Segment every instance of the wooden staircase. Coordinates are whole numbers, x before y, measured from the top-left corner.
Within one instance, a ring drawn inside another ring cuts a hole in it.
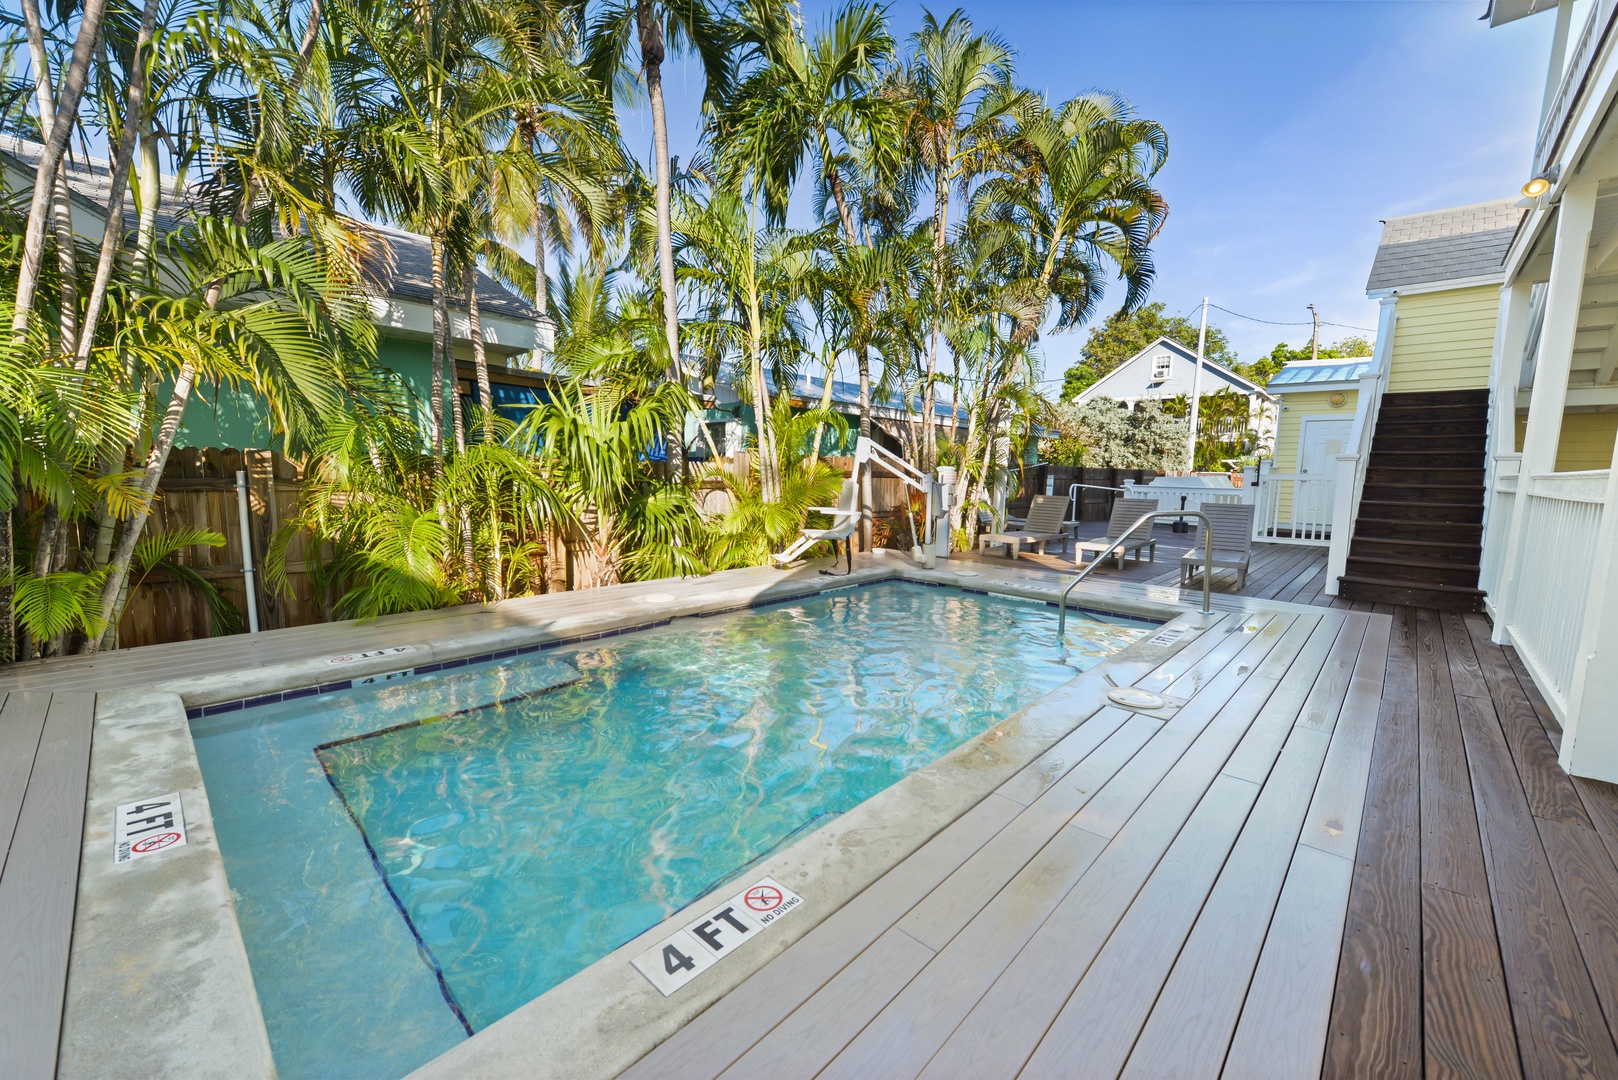
[[[1345,599],[1463,611],[1482,611],[1483,592],[1478,589],[1485,484],[1488,390],[1389,394],[1384,396],[1375,431],[1357,521],[1338,595]]]

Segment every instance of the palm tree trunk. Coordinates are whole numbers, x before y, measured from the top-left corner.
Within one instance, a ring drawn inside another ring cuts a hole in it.
[[[150,514],[151,504],[177,435],[196,376],[196,367],[188,361],[177,376],[169,404],[157,437],[149,453],[140,485],[140,507],[126,525],[110,564],[111,570],[103,587],[97,616],[111,632],[113,621],[118,615],[134,552]],[[104,635],[90,634],[80,651],[80,655],[94,655],[99,652]]]
[[[547,245],[544,222],[545,210],[542,185],[536,185],[534,223],[535,307],[543,318],[549,320],[548,307]]]
[[[18,339],[26,332],[34,303],[43,251],[46,219],[57,173],[88,81],[90,62],[98,44],[107,0],[84,0],[80,25],[68,71],[36,171],[33,194],[24,235],[22,259],[19,268],[12,330]],[[37,0],[22,0],[31,49],[38,35],[39,55],[43,56],[43,37]]]
[[[442,429],[445,358],[447,350],[447,310],[444,273],[444,244],[441,236],[435,234],[431,241],[431,261],[433,317],[433,336],[430,405],[431,415],[429,425],[432,455],[441,472],[443,462],[443,436]]]
[[[14,565],[12,509],[0,507],[0,570],[4,575],[0,580],[0,664],[9,664],[17,660],[16,631],[13,608],[14,586],[9,582]]]
[[[477,271],[474,267],[468,274],[466,298],[472,347],[480,398],[483,410],[483,431],[486,442],[493,443],[495,438],[492,390],[481,323],[477,289]]]
[[[833,378],[835,371],[835,353],[828,358],[819,410],[825,414],[831,408]],[[817,469],[825,426],[825,422],[821,419],[816,425],[813,444],[809,463],[808,476],[812,480]]]
[[[468,273],[466,296],[470,332],[482,411],[482,427],[485,444],[490,446],[495,442],[494,407],[485,347],[482,331],[477,290],[477,270],[474,266]],[[490,592],[496,600],[504,599],[501,538],[502,525],[495,492],[492,487],[486,492],[490,502],[491,562]]]
[[[655,193],[659,275],[663,302],[665,337],[669,355],[670,379],[678,385],[685,386],[680,360],[677,300],[672,248],[670,163],[665,106],[661,82],[661,65],[665,56],[663,33],[652,0],[637,0],[637,18],[643,67],[652,114],[656,163]],[[673,424],[665,436],[670,476],[683,477],[683,414],[676,428]]]
[[[862,345],[857,351],[859,394],[859,428],[861,437],[869,440],[872,436],[872,423],[870,358],[868,346]],[[861,537],[862,551],[872,551],[872,489],[870,469],[866,468],[860,475]]]
[[[933,254],[934,298],[925,385],[923,389],[923,420],[922,445],[919,451],[924,469],[933,469],[936,457],[936,429],[934,411],[934,380],[936,373],[943,307],[944,282],[943,278],[949,193],[947,180],[942,170],[935,172],[935,202]]]
[[[137,137],[145,128],[145,56],[154,30],[158,5],[156,0],[148,0],[144,5],[133,56],[120,136],[114,155],[108,202],[108,214],[94,279],[79,337],[76,367],[85,371],[106,297],[117,254],[123,238],[123,210]]]

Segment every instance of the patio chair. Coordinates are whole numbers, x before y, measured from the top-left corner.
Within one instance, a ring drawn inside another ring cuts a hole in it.
[[[1199,508],[1212,522],[1212,567],[1203,567],[1204,574],[1220,567],[1234,569],[1238,572],[1238,592],[1245,588],[1251,553],[1255,507],[1250,504],[1205,503]],[[1181,558],[1181,586],[1189,586],[1194,579],[1196,570],[1204,561],[1203,523],[1199,520],[1192,547]]]
[[[1049,541],[1062,542],[1064,553],[1066,544],[1065,518],[1068,502],[1065,497],[1053,495],[1034,495],[1021,529],[982,533],[978,539],[978,548],[980,552],[992,544],[1006,545],[1012,559],[1018,558],[1023,544],[1031,544],[1038,553],[1043,553]]]
[[[1086,552],[1098,558],[1115,541],[1129,533],[1129,538],[1116,548],[1111,557],[1116,559],[1117,569],[1123,569],[1125,556],[1132,553],[1137,562],[1141,561],[1141,550],[1147,550],[1150,561],[1155,562],[1155,550],[1156,540],[1152,533],[1154,521],[1139,521],[1146,515],[1158,510],[1159,504],[1157,499],[1119,499],[1114,502],[1104,538],[1077,542],[1075,546],[1075,560],[1082,566]]]
[[[837,507],[809,507],[814,511],[831,515],[832,523],[825,529],[803,528],[798,538],[784,551],[773,556],[773,560],[784,567],[815,544],[825,540],[833,542],[833,559],[837,541],[843,542],[847,559],[847,570],[844,575],[837,575],[833,570],[823,569],[819,572],[831,576],[844,576],[852,572],[852,554],[851,537],[859,523],[861,515],[857,504],[858,490],[856,482],[851,479],[843,481]]]

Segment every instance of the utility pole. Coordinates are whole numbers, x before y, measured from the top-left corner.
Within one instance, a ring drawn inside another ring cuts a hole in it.
[[[1196,362],[1189,412],[1190,426],[1188,451],[1190,471],[1195,472],[1195,455],[1197,443],[1200,388],[1202,377],[1209,299],[1205,296],[1202,303]]]
[[[1314,304],[1311,303],[1306,306],[1311,311],[1313,322],[1311,360],[1319,360],[1319,331],[1320,323],[1319,316]]]

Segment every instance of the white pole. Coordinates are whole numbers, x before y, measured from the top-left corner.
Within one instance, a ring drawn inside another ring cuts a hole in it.
[[[1195,458],[1198,430],[1198,416],[1207,323],[1207,313],[1210,300],[1205,296],[1202,302],[1201,321],[1198,340],[1197,359],[1189,411],[1190,427],[1188,452],[1190,471],[1195,472]]]
[[[252,560],[248,488],[245,471],[236,471],[236,482],[245,592],[250,633],[258,633],[260,629],[256,599],[255,576]]]

